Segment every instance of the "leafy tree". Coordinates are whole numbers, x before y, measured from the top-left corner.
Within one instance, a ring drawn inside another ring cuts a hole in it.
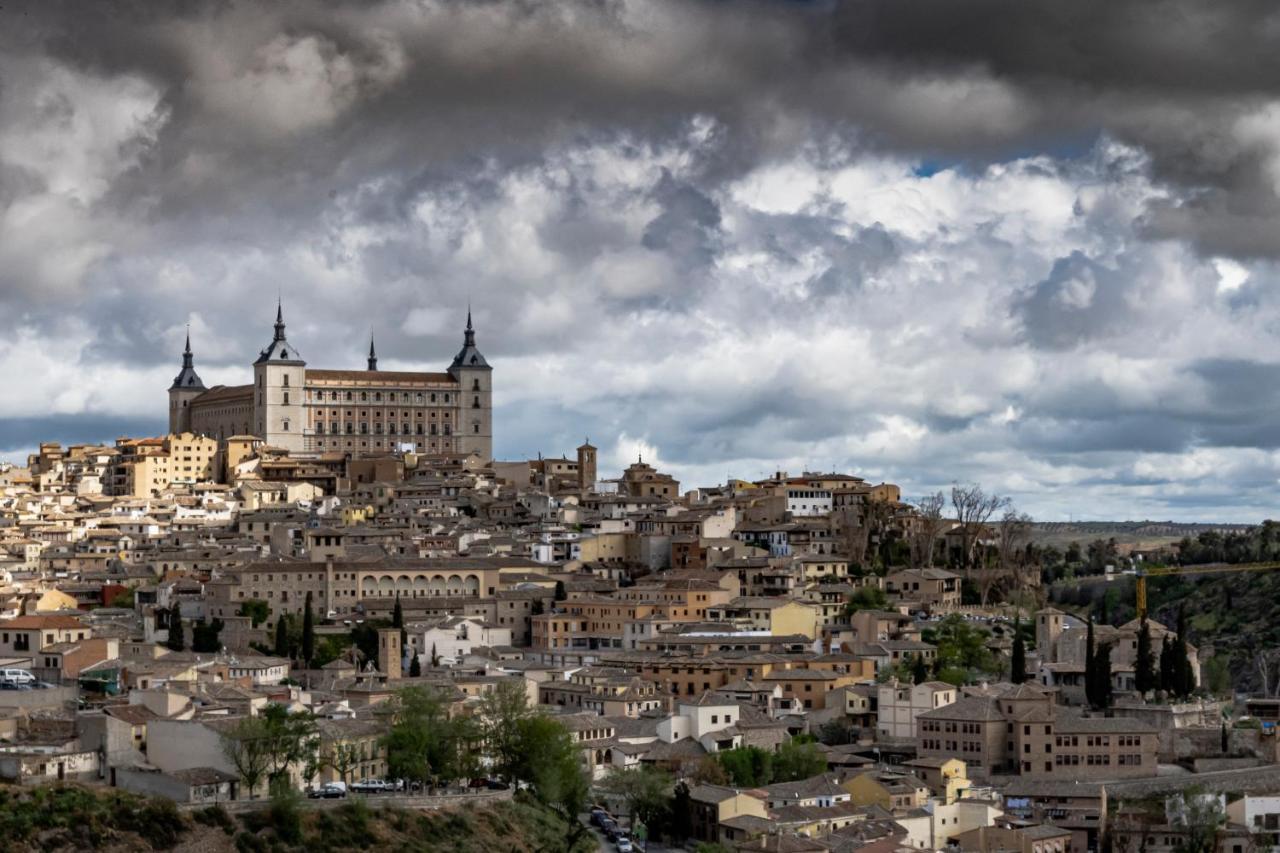
[[[861,610],[877,610],[884,609],[888,604],[888,599],[886,594],[880,587],[867,585],[860,587],[849,596],[843,611],[845,620],[849,620],[853,614]]]
[[[589,788],[586,776],[581,766],[579,752],[568,731],[561,722],[542,714],[533,714],[518,721],[517,728],[523,751],[514,773],[516,780],[530,780],[536,798],[560,817],[567,825],[563,849],[572,850],[587,832],[586,826],[577,818],[586,807]]]
[[[303,623],[301,643],[302,657],[305,664],[309,669],[315,651],[315,642],[314,619],[312,601],[312,592],[308,591],[305,597]]]
[[[421,666],[418,653],[415,651],[411,660],[409,672],[410,677],[416,678],[421,676]]]
[[[1010,681],[1015,684],[1020,684],[1026,681],[1026,656],[1025,643],[1022,635],[1020,619],[1016,618],[1014,626],[1014,638],[1011,656],[1011,670]]]
[[[541,615],[545,612],[545,606],[541,598],[532,601],[530,614],[534,616]]]
[[[773,754],[758,747],[746,746],[718,752],[714,755],[733,785],[741,787],[759,787],[770,784],[773,780]]]
[[[184,628],[180,614],[175,608],[170,617],[168,638],[166,643],[166,647],[174,651],[182,651],[186,648]]]
[[[378,656],[378,629],[390,626],[388,620],[368,620],[353,627],[351,634],[352,643],[358,647],[362,659],[367,661],[376,660]]]
[[[391,708],[393,724],[385,739],[388,769],[391,776],[432,784],[469,775],[473,756],[472,744],[478,738],[470,718],[450,716],[448,702],[443,692],[436,688],[410,687],[399,690]]]
[[[1135,686],[1139,693],[1144,695],[1159,686],[1151,642],[1151,637],[1148,623],[1144,615],[1137,641],[1137,648],[1135,660]]]
[[[934,643],[937,647],[937,667],[939,671],[949,667],[955,667],[986,672],[999,671],[987,644],[990,636],[987,630],[967,621],[960,614],[951,614],[944,619],[931,631],[926,632],[925,641]]]
[[[361,761],[361,748],[358,744],[338,743],[325,755],[322,761],[323,766],[329,767],[337,773],[340,781],[348,782],[352,773],[358,768]]]
[[[270,763],[270,754],[267,742],[266,721],[260,717],[245,717],[237,721],[231,729],[223,734],[221,743],[224,754],[234,767],[245,786],[250,799],[254,798],[257,787],[265,776]]]
[[[287,784],[287,772],[291,766],[304,766],[312,768],[317,764],[317,753],[319,742],[315,717],[308,712],[290,712],[286,706],[278,703],[270,703],[259,716],[264,722],[264,734],[268,758],[268,779],[273,783]]]
[[[674,783],[670,773],[647,765],[634,768],[613,769],[600,785],[601,789],[623,800],[633,825],[638,820],[650,828],[666,827],[670,823],[673,807],[673,793]]]
[[[107,603],[108,607],[116,608],[133,609],[135,604],[135,594],[133,588],[127,588],[115,594]]]
[[[825,756],[813,742],[799,742],[796,738],[784,743],[773,757],[773,782],[788,782],[811,778],[826,771],[827,763]]]
[[[520,723],[532,714],[522,680],[512,679],[498,682],[493,689],[481,697],[477,716],[494,771],[502,780],[514,779],[522,760],[523,745],[518,739],[520,735]]]
[[[267,602],[259,599],[251,599],[242,602],[237,612],[238,616],[251,618],[251,627],[256,628],[267,621],[269,616],[270,610]]]
[[[203,653],[217,653],[221,648],[219,635],[224,626],[224,621],[215,617],[211,623],[207,623],[203,618],[199,619],[193,624],[191,651]]]

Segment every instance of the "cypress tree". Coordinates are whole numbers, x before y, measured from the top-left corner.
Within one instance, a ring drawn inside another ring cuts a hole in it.
[[[411,660],[409,673],[410,677],[419,677],[421,674],[421,666],[418,654],[416,650]]]
[[[1144,615],[1137,641],[1137,649],[1135,661],[1135,686],[1138,692],[1144,696],[1150,691],[1159,686],[1154,669],[1154,663],[1149,626]]]
[[[288,627],[286,619],[286,615],[282,613],[278,619],[276,624],[275,637],[275,654],[279,657],[289,657],[289,648]]]
[[[1112,698],[1111,643],[1102,643],[1097,651],[1094,666],[1096,684],[1095,691],[1095,702],[1094,706],[1096,710],[1104,710],[1110,706]]]
[[[1174,647],[1170,635],[1166,634],[1163,640],[1159,663],[1160,669],[1160,687],[1166,693],[1171,695],[1175,693],[1177,689],[1174,659]]]
[[[918,654],[914,656],[912,675],[913,683],[917,685],[921,684],[927,680],[929,675],[927,667],[922,654]]]
[[[392,628],[401,629],[404,627],[403,612],[399,593],[396,594],[392,618]]]
[[[312,593],[308,591],[305,598],[303,627],[302,632],[302,657],[308,668],[314,656],[315,638],[312,603]]]
[[[437,653],[436,643],[433,643],[432,645],[430,662],[432,667],[438,667],[440,664],[439,657]]]
[[[1010,681],[1015,684],[1020,684],[1026,681],[1026,665],[1025,646],[1021,631],[1020,620],[1016,618],[1014,628],[1014,640],[1012,649],[1011,672]]]
[[[169,629],[169,636],[166,645],[170,650],[177,651],[183,651],[186,647],[183,624],[180,613],[175,610],[171,615]]]
[[[1085,686],[1086,700],[1090,706],[1097,707],[1097,688],[1094,626],[1091,614],[1087,624],[1087,631],[1085,657]]]
[[[1190,696],[1195,690],[1195,681],[1193,665],[1188,650],[1185,601],[1179,608],[1177,626],[1177,632],[1174,661],[1176,682],[1179,696]]]
[[[1228,754],[1230,749],[1229,734],[1225,719],[1221,725],[1221,751],[1224,755]]]

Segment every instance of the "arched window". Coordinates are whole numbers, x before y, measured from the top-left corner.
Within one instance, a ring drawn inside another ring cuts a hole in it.
[[[382,398],[382,396],[381,392],[375,392],[375,397],[374,397],[376,402],[381,402]]]
[[[345,398],[348,402],[352,400],[352,392],[348,390],[345,394]]]
[[[367,401],[368,397],[367,391],[366,393],[362,391],[360,397],[361,401]]]
[[[430,394],[430,402],[435,403],[436,401],[436,395],[437,394],[434,393]]]

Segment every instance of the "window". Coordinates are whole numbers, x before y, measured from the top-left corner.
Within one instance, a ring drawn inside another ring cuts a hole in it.
[[[290,384],[289,379],[289,375],[285,374],[283,377],[283,387],[289,387]],[[282,351],[282,358],[284,354]]]
[[[290,427],[290,423],[288,419],[284,419],[282,422],[282,431],[289,431]]]
[[[289,394],[288,390],[283,393],[283,403],[288,406],[290,402]]]

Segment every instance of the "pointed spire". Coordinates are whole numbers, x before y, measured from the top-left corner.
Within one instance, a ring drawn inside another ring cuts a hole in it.
[[[464,337],[464,345],[470,347],[475,347],[475,332],[472,321],[472,315],[470,303],[468,305],[467,319]]]
[[[186,335],[182,361],[182,368],[179,374],[175,378],[170,390],[178,389],[187,390],[204,390],[203,383],[194,369],[190,337],[190,328],[188,323],[186,330]]]
[[[183,355],[183,366],[184,370],[193,368],[193,355],[190,342],[190,328],[188,323],[186,331],[186,340]]]
[[[377,359],[374,342],[374,336],[372,330],[371,330],[368,360],[368,371],[377,371]]]
[[[285,325],[282,312],[282,300],[278,297],[277,315],[275,325],[275,332],[274,341],[281,341],[285,339]]]

